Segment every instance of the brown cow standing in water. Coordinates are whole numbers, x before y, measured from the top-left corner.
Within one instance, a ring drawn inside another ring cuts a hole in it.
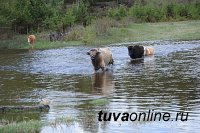
[[[113,60],[111,50],[110,52],[109,48],[105,47],[107,48],[94,48],[87,52],[87,55],[90,55],[93,66],[95,71],[99,71],[97,70],[102,69],[102,71],[104,71],[106,66],[110,65],[108,64],[113,64]]]
[[[27,39],[28,39],[29,46],[30,44],[32,48],[32,50],[36,39],[35,35],[29,35]]]

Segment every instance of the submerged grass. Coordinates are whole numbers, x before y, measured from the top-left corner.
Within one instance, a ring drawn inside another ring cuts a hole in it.
[[[48,49],[64,47],[78,45],[84,45],[82,44],[91,45],[102,45],[114,43],[127,42],[149,41],[154,40],[200,40],[200,20],[185,21],[175,22],[171,22],[149,23],[130,23],[125,26],[113,26],[115,25],[119,25],[115,23],[117,22],[113,22],[109,20],[108,21],[109,24],[105,26],[109,27],[109,30],[104,34],[103,35],[101,32],[105,33],[102,30],[99,35],[98,32],[94,25],[91,25],[85,28],[82,28],[81,34],[79,34],[83,36],[76,41],[63,41],[51,42],[47,40],[44,40],[38,35],[34,48],[37,49]],[[0,43],[0,49],[2,48],[13,49],[29,49],[30,47],[27,42],[27,39],[25,35],[17,35],[19,36],[15,36],[12,40],[1,40]],[[104,19],[104,22],[108,20]],[[102,24],[98,24],[99,27]]]
[[[108,102],[108,100],[104,98],[100,98],[102,99],[96,99],[89,102],[89,104],[98,105],[98,106],[107,104]]]
[[[76,120],[75,118],[71,117],[67,117],[61,116],[63,117],[59,117],[55,119],[48,122],[48,125],[52,126],[56,126],[62,124],[68,125],[72,125]]]

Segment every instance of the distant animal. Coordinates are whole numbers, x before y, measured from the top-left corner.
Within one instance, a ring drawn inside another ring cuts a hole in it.
[[[35,35],[29,35],[27,39],[28,39],[29,46],[30,44],[32,48],[32,50],[36,39]]]
[[[128,46],[128,52],[129,56],[133,59],[142,58],[145,54],[145,56],[149,55],[153,55],[154,51],[153,48],[149,47],[139,46],[140,45],[136,45],[134,46]]]
[[[99,71],[97,70],[102,69],[102,71],[104,71],[106,66],[111,65],[109,64],[113,64],[114,61],[113,60],[111,50],[110,52],[109,48],[105,47],[107,48],[94,48],[88,51],[87,54],[88,55],[90,55],[91,61],[95,71]]]
[[[146,56],[155,54],[154,53],[154,49],[151,47],[144,47],[144,55]]]
[[[50,32],[49,37],[51,42],[55,41],[59,41],[63,39],[63,34],[60,32]]]

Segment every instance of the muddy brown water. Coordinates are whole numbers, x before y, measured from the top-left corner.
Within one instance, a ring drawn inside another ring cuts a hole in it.
[[[184,41],[180,42],[162,41],[157,41],[153,42],[146,42],[153,45],[156,55],[147,57],[143,59],[135,61],[130,60],[126,46],[129,44],[118,44],[109,46],[113,54],[114,61],[114,66],[110,67],[108,72],[100,72],[94,73],[89,56],[85,53],[92,47],[84,46],[69,47],[60,49],[46,50],[0,50],[0,105],[34,105],[44,98],[51,100],[49,112],[16,112],[0,114],[0,119],[14,120],[18,121],[26,119],[34,119],[44,121],[48,121],[63,116],[76,118],[78,120],[72,125],[61,125],[57,127],[46,126],[41,129],[41,133],[67,132],[142,132],[189,132],[198,132],[200,129],[200,54],[200,41]],[[168,112],[174,115],[178,112],[189,112],[188,120],[184,122],[180,121],[154,121],[150,122],[146,121],[134,121],[122,122],[122,120],[106,122],[98,122],[98,114],[100,110],[119,113],[128,112],[147,112],[150,108],[162,112]],[[89,102],[101,98],[109,100],[103,105],[88,104]]]

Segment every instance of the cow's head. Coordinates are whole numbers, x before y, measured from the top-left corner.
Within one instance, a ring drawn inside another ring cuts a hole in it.
[[[138,46],[137,45],[135,46],[128,46],[128,50],[129,54],[130,55],[134,53],[138,50]]]
[[[128,46],[128,52],[129,56],[133,59],[140,58],[143,56],[144,52],[144,47],[142,46],[137,45],[133,46]]]
[[[134,46],[128,46],[128,51],[132,51],[130,50],[134,49]]]
[[[101,53],[99,49],[95,48],[94,48],[87,52],[87,55],[90,55],[91,59],[92,60],[93,60]]]

